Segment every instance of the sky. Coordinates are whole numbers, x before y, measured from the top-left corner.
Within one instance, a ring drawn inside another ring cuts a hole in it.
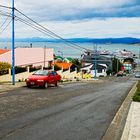
[[[19,10],[37,22],[64,38],[110,38],[129,37],[133,37],[140,38],[140,0],[82,0],[26,0],[15,0],[15,8]],[[40,37],[49,38],[49,37],[24,24],[17,20],[16,19],[15,24],[16,29],[15,32],[16,38],[36,37]],[[11,37],[11,25],[9,25],[3,33],[2,31],[6,25],[2,26],[5,20],[6,20],[8,24],[11,20],[9,16],[8,20],[5,19],[8,17],[1,16],[1,13],[0,14],[0,38]],[[4,5],[10,7],[11,7],[11,0],[0,0],[0,5]],[[12,12],[10,10],[0,7],[0,12],[6,12]],[[15,15],[21,18],[24,18],[20,14],[16,12]]]

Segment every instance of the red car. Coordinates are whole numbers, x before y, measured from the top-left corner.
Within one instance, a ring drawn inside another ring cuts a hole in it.
[[[26,79],[26,83],[27,87],[36,86],[38,86],[48,88],[49,83],[50,84],[54,84],[56,87],[58,82],[59,81],[61,80],[61,76],[59,74],[58,75],[56,71],[41,70],[39,70],[37,71],[30,76]]]
[[[116,76],[118,77],[122,77],[123,75],[123,71],[119,71]]]

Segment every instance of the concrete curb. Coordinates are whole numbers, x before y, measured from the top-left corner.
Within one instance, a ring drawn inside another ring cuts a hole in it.
[[[136,84],[137,86],[137,81],[129,92],[127,96],[123,102],[121,106],[117,112],[115,116],[110,125],[105,133],[105,134],[102,139],[103,140],[120,140],[120,138],[121,138],[124,127],[124,123],[125,124],[129,109],[132,101],[132,97],[136,91],[137,89]]]

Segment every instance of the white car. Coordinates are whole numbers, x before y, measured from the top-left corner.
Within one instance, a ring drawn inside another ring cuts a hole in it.
[[[137,78],[140,78],[140,71],[137,71],[135,74],[136,79]]]

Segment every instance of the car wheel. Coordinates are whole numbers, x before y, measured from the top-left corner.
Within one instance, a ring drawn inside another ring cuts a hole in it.
[[[55,86],[57,87],[58,86],[58,82],[56,80]]]
[[[48,82],[45,82],[45,83],[44,87],[47,88],[48,88]]]

